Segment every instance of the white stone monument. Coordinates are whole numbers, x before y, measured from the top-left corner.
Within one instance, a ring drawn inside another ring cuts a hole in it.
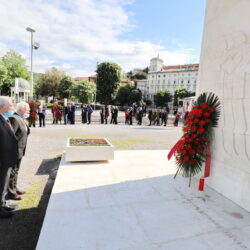
[[[215,138],[212,147],[212,158],[211,175],[206,182],[211,187],[249,211],[250,211],[250,13],[250,0],[207,0],[201,56],[198,88],[197,93],[208,92],[214,92],[220,99],[222,106],[221,115],[219,123],[219,127],[215,130]]]

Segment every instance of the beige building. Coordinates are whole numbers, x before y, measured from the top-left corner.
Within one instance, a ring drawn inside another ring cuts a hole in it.
[[[185,88],[189,91],[195,91],[197,86],[197,81],[199,66],[199,64],[174,65],[170,66],[164,66],[163,60],[158,57],[150,59],[150,64],[149,68],[148,79],[146,80],[137,80],[137,86],[142,92],[145,99],[153,100],[153,96],[157,91],[166,89],[172,94],[174,94],[174,91],[179,88]]]

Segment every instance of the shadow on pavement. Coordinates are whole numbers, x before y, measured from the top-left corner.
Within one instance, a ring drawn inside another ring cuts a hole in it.
[[[0,219],[0,250],[31,250],[35,249],[39,236],[42,225],[46,211],[51,192],[54,184],[54,180],[56,175],[56,170],[59,166],[60,160],[58,157],[53,159],[49,159],[43,160],[37,172],[37,175],[45,174],[49,175],[47,182],[42,192],[38,206],[26,209],[15,210],[15,214],[12,219]]]

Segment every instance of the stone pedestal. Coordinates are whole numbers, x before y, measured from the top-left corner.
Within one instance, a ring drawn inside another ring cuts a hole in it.
[[[197,93],[207,92],[211,91],[218,95],[222,104],[221,116],[219,126],[215,131],[215,139],[212,148],[213,159],[212,163],[211,176],[206,183],[213,188],[241,206],[250,211],[250,39],[250,30],[249,26],[250,18],[249,12],[250,8],[250,1],[242,0],[207,0],[206,12],[202,46],[198,89]]]

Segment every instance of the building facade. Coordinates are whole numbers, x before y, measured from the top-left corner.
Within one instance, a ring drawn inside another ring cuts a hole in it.
[[[29,100],[30,92],[30,85],[28,81],[22,78],[15,78],[15,79],[12,85],[11,90],[11,98],[13,102],[13,103],[17,103],[23,101],[27,101]]]
[[[153,97],[156,92],[160,90],[164,90],[166,89],[172,94],[174,94],[174,91],[179,88],[184,88],[191,92],[195,91],[197,86],[197,81],[199,66],[199,64],[174,65],[172,66],[164,66],[162,58],[155,57],[150,60],[150,64],[149,69],[148,76],[147,80],[137,80],[137,86],[142,92],[145,99],[153,101]]]

